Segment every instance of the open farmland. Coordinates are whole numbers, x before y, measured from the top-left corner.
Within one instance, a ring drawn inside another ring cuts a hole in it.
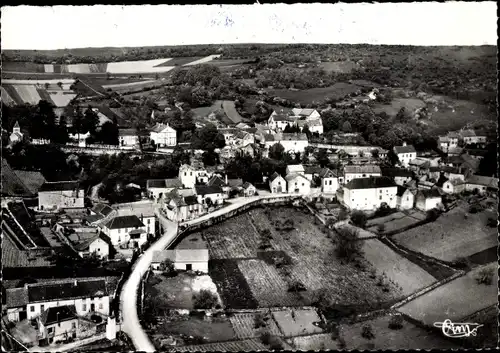
[[[328,99],[341,99],[348,95],[359,91],[362,87],[348,83],[340,82],[328,87],[300,90],[276,89],[269,90],[269,93],[275,96],[293,101],[305,105],[323,102]]]
[[[280,330],[285,337],[289,337],[301,335],[306,335],[322,333],[323,329],[313,324],[321,322],[319,315],[315,309],[299,309],[299,310],[287,308],[283,310],[276,310],[272,312],[272,314]]]
[[[243,339],[252,338],[260,336],[261,328],[255,328],[255,320],[257,313],[235,313],[230,315],[230,320],[233,328],[238,339]],[[282,335],[275,321],[272,318],[268,317],[264,321],[266,326],[266,330],[272,334],[270,335],[278,336]]]
[[[162,63],[155,66],[155,67],[170,66],[170,67],[175,66],[183,66],[192,62],[194,62],[204,58],[205,57],[201,57],[197,56],[198,57],[175,57]]]
[[[1,91],[1,95],[2,103],[7,105],[8,106],[16,105],[16,103],[14,100],[8,93],[5,89],[4,87],[0,87]]]
[[[376,233],[378,232],[378,226],[384,224],[384,229],[383,233],[397,232],[399,230],[410,226],[418,223],[425,220],[426,216],[424,213],[417,210],[411,210],[407,212],[397,212],[387,216],[378,218],[372,219],[367,222],[367,230]]]
[[[486,225],[489,214],[485,212],[470,214],[465,218],[466,211],[464,206],[456,208],[441,216],[435,221],[403,232],[392,237],[394,241],[411,250],[445,261],[454,261],[461,257],[467,257],[498,245],[496,228],[491,228]]]
[[[171,348],[172,351],[177,352],[242,352],[265,351],[268,349],[265,345],[261,343],[259,339],[248,339],[246,340],[211,343],[199,345],[183,346],[176,346]]]
[[[137,92],[146,89],[152,89],[166,84],[166,82],[161,80],[145,80],[138,82],[130,82],[126,83],[116,84],[103,85],[102,87],[107,90],[110,89],[119,93]]]
[[[449,319],[453,322],[463,322],[461,320],[479,311],[494,305],[497,303],[497,285],[498,279],[497,262],[476,268],[466,274],[451,281],[424,294],[398,308],[398,311],[429,326],[433,326],[433,322],[441,322],[445,319]],[[480,284],[476,283],[476,278],[482,270],[488,268],[492,269],[494,276],[490,285]]]
[[[401,108],[405,108],[405,110],[411,114],[417,110],[421,108],[426,107],[426,103],[420,99],[414,98],[394,98],[389,105],[384,105],[380,104],[375,106],[372,110],[377,114],[384,112],[390,116],[394,116],[398,113]]]
[[[218,54],[213,54],[215,55],[210,55],[206,57],[201,58],[197,60],[189,62],[189,63],[182,65],[185,66],[191,66],[210,62],[216,58],[220,57],[222,55]]]
[[[352,61],[338,61],[334,62],[321,62],[318,66],[327,72],[345,73],[349,73],[351,72],[355,69],[359,68],[359,66],[356,62]]]
[[[70,89],[71,86],[75,80],[18,80],[6,79],[2,81],[3,89],[7,93],[7,97],[11,98],[13,104],[20,105],[26,103],[33,105],[37,105],[40,100],[46,100],[58,107],[66,107],[72,99],[76,97],[76,93]]]
[[[402,329],[394,330],[388,328],[391,316],[387,315],[373,319],[352,324],[340,325],[340,335],[345,341],[346,345],[345,349],[352,350],[405,350],[417,348],[424,350],[439,349],[450,349],[460,347],[452,341],[446,339],[437,333],[421,328],[410,322],[404,320]],[[374,336],[372,339],[367,339],[362,336],[362,327],[368,324],[372,329]]]

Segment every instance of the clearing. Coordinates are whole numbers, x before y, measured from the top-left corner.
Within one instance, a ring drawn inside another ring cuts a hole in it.
[[[331,86],[327,87],[302,90],[276,89],[268,90],[270,94],[275,96],[305,105],[323,102],[328,99],[341,99],[350,94],[353,94],[360,91],[361,87],[350,83],[338,82]]]
[[[334,62],[321,62],[318,66],[327,72],[345,73],[349,73],[353,71],[355,69],[359,68],[359,66],[356,62],[352,61],[338,61]]]
[[[297,310],[288,308],[283,310],[277,310],[272,312],[273,317],[282,333],[286,337],[323,333],[323,329],[322,329],[313,323],[320,323],[321,321],[320,317],[315,309],[309,309]]]
[[[493,247],[496,247],[498,243],[496,228],[491,228],[486,225],[489,213],[484,211],[476,214],[468,214],[466,210],[467,205],[462,205],[442,215],[435,221],[403,232],[392,237],[395,242],[411,250],[445,261],[452,262],[462,257],[467,257]]]
[[[493,263],[485,266],[478,267],[464,275],[453,280],[405,304],[397,309],[400,312],[431,327],[436,322],[442,322],[446,319],[450,319],[453,322],[463,322],[461,320],[483,309],[485,309],[496,304],[498,297],[497,284],[498,280],[497,263]],[[480,271],[488,268],[493,270],[494,276],[490,285],[480,284],[476,283],[476,278]]]
[[[396,116],[400,109],[404,107],[406,111],[411,114],[417,110],[421,108],[426,107],[426,103],[420,99],[412,98],[394,98],[390,105],[378,105],[373,108],[373,111],[377,114],[384,112],[390,116]]]
[[[377,233],[378,231],[378,227],[382,224],[384,225],[384,229],[383,233],[392,233],[415,224],[424,220],[425,220],[426,216],[423,212],[416,210],[410,210],[403,212],[397,212],[384,217],[382,217],[371,219],[367,222],[367,230]]]

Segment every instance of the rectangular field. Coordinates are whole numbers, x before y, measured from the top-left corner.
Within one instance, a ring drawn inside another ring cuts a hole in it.
[[[440,216],[436,221],[414,228],[393,236],[393,240],[411,250],[446,261],[454,261],[461,257],[466,257],[493,247],[498,244],[496,228],[489,228],[486,224],[488,216],[487,212],[482,212],[474,214],[470,214],[465,218],[466,211],[463,207],[457,207],[447,213]]]
[[[213,318],[209,321],[205,320],[202,318],[191,317],[181,318],[170,321],[166,321],[154,332],[163,335],[182,335],[206,338],[208,342],[227,341],[235,340],[236,338],[231,323],[228,318],[220,317]]]
[[[16,102],[10,96],[4,87],[0,87],[1,91],[1,95],[2,103],[8,105],[6,106],[11,106],[16,105]]]
[[[289,337],[303,335],[323,333],[323,329],[313,324],[315,323],[319,323],[321,320],[316,310],[312,309],[297,310],[293,309],[286,309],[284,310],[275,310],[272,314],[280,330],[285,337]]]
[[[175,57],[160,64],[155,66],[156,67],[169,66],[182,66],[189,63],[194,62],[203,58],[204,57],[197,56],[193,57]]]
[[[496,304],[498,299],[497,295],[498,269],[497,262],[476,268],[463,276],[457,278],[417,298],[398,308],[398,311],[411,317],[427,325],[431,326],[436,322],[442,322],[446,319],[450,319],[453,322],[461,322],[460,320],[469,316],[480,310],[487,308]],[[493,269],[494,276],[491,285],[478,284],[475,279],[480,271],[488,268]]]
[[[263,351],[267,351],[268,348],[257,339],[247,339],[247,340],[211,343],[201,345],[183,346],[174,346],[171,351],[178,352],[248,352]]]
[[[420,222],[425,219],[426,215],[422,212],[414,210],[411,210],[406,214],[402,212],[397,212],[393,214],[387,216],[369,220],[367,223],[368,228],[367,229],[372,232],[377,232],[380,224],[384,224],[384,233],[394,232]]]
[[[14,88],[21,98],[23,102],[28,103],[34,105],[38,104],[41,98],[40,97],[35,86],[36,85],[14,85]]]
[[[243,339],[254,338],[260,336],[260,328],[255,328],[255,321],[256,313],[237,313],[230,316],[230,320],[233,328],[238,339]],[[276,336],[282,336],[281,332],[273,319],[269,318],[268,320],[265,320],[266,327],[264,328],[273,335]]]
[[[282,89],[270,90],[270,94],[302,104],[311,104],[315,102],[322,102],[328,99],[340,99],[350,94],[357,92],[360,88],[359,86],[348,83],[340,82],[328,87],[307,89],[305,90],[294,91],[286,89]]]
[[[233,124],[236,124],[242,121],[243,119],[241,116],[236,110],[234,101],[223,101],[223,109],[227,116]]]

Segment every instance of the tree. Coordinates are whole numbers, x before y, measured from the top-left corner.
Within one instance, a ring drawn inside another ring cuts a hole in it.
[[[365,213],[361,211],[354,211],[351,215],[351,220],[354,225],[358,227],[363,228],[366,226],[367,221],[367,217]]]
[[[345,121],[342,125],[342,131],[348,133],[352,132],[352,128],[350,123],[348,122],[350,121]]]
[[[90,132],[91,134],[95,134],[97,127],[99,124],[99,118],[96,112],[95,113],[90,105],[89,105],[86,110],[84,114],[83,127],[84,132]]]
[[[358,239],[358,235],[359,231],[356,229],[344,227],[337,229],[338,238],[337,236],[336,241],[336,250],[337,256],[348,261],[350,261],[361,255],[362,251],[362,243]]]
[[[175,273],[175,267],[173,262],[171,259],[167,258],[159,265],[159,270],[168,275]]]
[[[218,299],[216,295],[210,291],[205,289],[202,289],[198,294],[194,294],[193,296],[194,306],[195,309],[211,309],[217,305],[218,303]]]
[[[282,144],[281,143],[277,143],[273,145],[272,145],[269,150],[269,154],[270,158],[277,160],[281,160],[283,157],[285,150]]]
[[[307,124],[305,124],[302,130],[302,133],[306,134],[309,139],[312,134]]]
[[[205,151],[202,155],[202,160],[205,166],[212,166],[217,165],[219,160],[218,155],[213,149],[209,149],[211,150]]]
[[[111,145],[118,145],[119,143],[119,130],[117,126],[111,122],[108,121],[103,124],[99,133],[97,133],[97,138],[101,143]]]
[[[395,166],[399,164],[400,162],[398,155],[395,153],[393,149],[390,149],[387,154],[387,160],[390,164],[391,166]]]
[[[403,123],[407,122],[410,118],[410,117],[405,108],[406,107],[401,107],[397,114],[396,115],[396,121]]]
[[[374,149],[369,152],[371,152],[371,156],[375,159],[378,159],[379,157],[379,151],[378,149]]]
[[[63,83],[59,81],[58,83],[57,81],[57,85],[61,90],[63,85],[64,84],[61,84]]]
[[[225,146],[225,141],[224,137],[217,129],[214,124],[208,124],[201,129],[194,131],[196,132],[192,135],[191,144],[192,148],[195,149],[212,150],[216,148],[221,148]]]

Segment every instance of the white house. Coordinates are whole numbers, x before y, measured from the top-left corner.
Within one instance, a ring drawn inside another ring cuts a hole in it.
[[[287,185],[285,179],[280,175],[276,172],[274,172],[269,178],[269,187],[271,191],[271,193],[286,193],[287,191]]]
[[[339,186],[337,174],[328,168],[323,168],[320,173],[319,176],[321,180],[321,192],[327,194],[336,194],[337,191]]]
[[[198,217],[204,213],[204,207],[199,203],[196,195],[186,196],[181,195],[178,190],[174,190],[165,196],[165,212],[168,219],[177,222],[182,222],[190,220]]]
[[[169,179],[151,179],[147,180],[146,184],[147,196],[156,200],[160,199],[170,192],[176,188],[180,188],[184,185],[179,178],[173,178]]]
[[[409,166],[410,161],[414,160],[417,156],[416,150],[415,149],[413,145],[407,145],[406,142],[403,142],[403,146],[395,146],[393,149],[394,153],[397,155],[402,166],[407,167]]]
[[[56,211],[60,209],[71,208],[84,208],[84,190],[78,186],[80,184],[76,181],[62,181],[60,182],[45,182],[40,188],[38,192],[38,209],[41,211]]]
[[[295,165],[288,165],[286,168],[286,173],[287,175],[291,173],[305,174],[305,169],[303,165],[302,164],[299,164]]]
[[[448,179],[444,177],[439,180],[436,184],[436,186],[440,188],[444,193],[449,194],[456,194],[460,193],[464,191],[466,187],[466,182],[462,180],[458,179]]]
[[[138,201],[136,202],[124,203],[116,204],[112,206],[115,211],[113,215],[120,216],[135,216],[145,225],[145,229],[147,234],[156,235],[156,220],[155,207],[152,201]]]
[[[106,259],[109,255],[109,244],[102,240],[98,235],[92,238],[87,239],[74,245],[75,250],[77,250],[80,257],[84,257],[89,256],[93,254],[97,255],[100,259]]]
[[[427,211],[431,209],[439,207],[442,203],[442,197],[437,188],[433,188],[429,189],[422,189],[417,192],[416,199],[416,208],[423,211]]]
[[[284,148],[284,152],[295,152],[304,153],[306,148],[309,145],[308,140],[306,135],[301,133],[279,133],[274,135],[264,135],[265,145],[269,148],[275,144],[280,143]]]
[[[94,279],[68,279],[52,282],[44,282],[31,284],[27,284],[22,288],[16,288],[12,295],[16,295],[22,309],[11,310],[7,309],[9,320],[19,321],[27,318],[29,320],[40,317],[47,309],[67,305],[74,305],[77,315],[84,316],[93,312],[108,316],[110,313],[110,297],[105,279],[96,278]],[[7,298],[9,298],[9,290],[7,290]]]
[[[321,117],[317,110],[306,108],[308,109],[297,108],[293,108],[292,111],[293,116],[304,118],[309,120],[313,120],[320,119]]]
[[[169,259],[174,263],[174,268],[178,270],[195,271],[206,273],[208,273],[208,268],[209,252],[206,244],[199,234],[193,233],[184,238],[174,249],[170,250],[157,251],[153,252],[153,258],[151,266],[154,271],[159,271],[160,266],[165,260]]]
[[[10,135],[9,140],[11,145],[12,145],[23,140],[23,133],[21,133],[20,125],[19,124],[17,120],[14,126],[12,132]]]
[[[179,180],[181,181],[181,185],[185,188],[193,188],[197,183],[206,184],[209,179],[209,175],[206,170],[198,168],[185,164],[179,168]]]
[[[152,129],[150,133],[150,140],[160,147],[164,147],[175,146],[177,145],[177,134],[176,130],[169,126],[169,124],[157,123]]]
[[[292,193],[309,194],[311,189],[311,181],[306,178],[303,174],[296,173],[287,174],[285,178],[288,186],[288,193]]]
[[[409,188],[404,187],[398,184],[397,189],[397,208],[402,210],[406,210],[411,209],[414,207],[415,197],[414,195]]]
[[[302,132],[302,131],[306,125],[311,133],[317,133],[320,135],[322,135],[324,131],[323,126],[322,120],[319,118],[320,119],[310,120],[296,120],[295,124],[299,127],[300,131]]]
[[[118,130],[119,142],[119,146],[124,147],[137,147],[139,144],[139,137],[137,131],[134,129],[120,129]]]
[[[255,186],[254,186],[250,183],[249,182],[245,182],[242,187],[244,195],[244,196],[248,197],[253,196],[255,195],[257,190],[256,190]]]
[[[255,140],[254,135],[249,133],[245,131],[238,131],[234,136],[234,141],[237,146],[246,146],[246,145],[255,143]]]
[[[379,208],[381,204],[385,202],[390,208],[395,208],[397,204],[397,185],[390,178],[384,177],[372,177],[368,178],[361,178],[353,179],[343,187],[344,194],[343,197],[343,201],[346,206],[351,209],[362,210],[373,210]]]
[[[474,130],[462,130],[461,132],[460,130],[460,135],[463,141],[464,145],[467,145],[481,143],[485,143],[486,141],[486,136],[482,136],[480,137],[476,136],[476,134]]]
[[[476,191],[481,194],[483,194],[487,191],[498,192],[498,178],[484,176],[474,175],[470,175],[466,180],[466,186],[465,184],[466,191]]]
[[[346,165],[344,168],[344,183],[347,183],[354,179],[358,178],[377,177],[381,176],[381,168],[377,165]]]
[[[457,148],[460,136],[458,133],[454,132],[449,132],[447,135],[438,137],[438,145],[443,152],[447,153],[451,150]]]
[[[204,205],[208,205],[211,201],[212,205],[222,205],[224,201],[225,195],[224,191],[220,186],[216,185],[211,186],[205,185],[195,185],[195,191],[198,199],[198,203]]]
[[[113,217],[99,225],[103,233],[107,235],[111,239],[111,243],[116,246],[117,245],[127,244],[133,240],[139,246],[140,246],[147,241],[147,236],[146,227],[137,216],[133,215],[129,216],[119,216]]]
[[[296,118],[293,117],[285,114],[278,114],[274,112],[273,113],[268,120],[268,124],[269,128],[275,131],[282,131],[288,126],[292,126],[295,124]]]

